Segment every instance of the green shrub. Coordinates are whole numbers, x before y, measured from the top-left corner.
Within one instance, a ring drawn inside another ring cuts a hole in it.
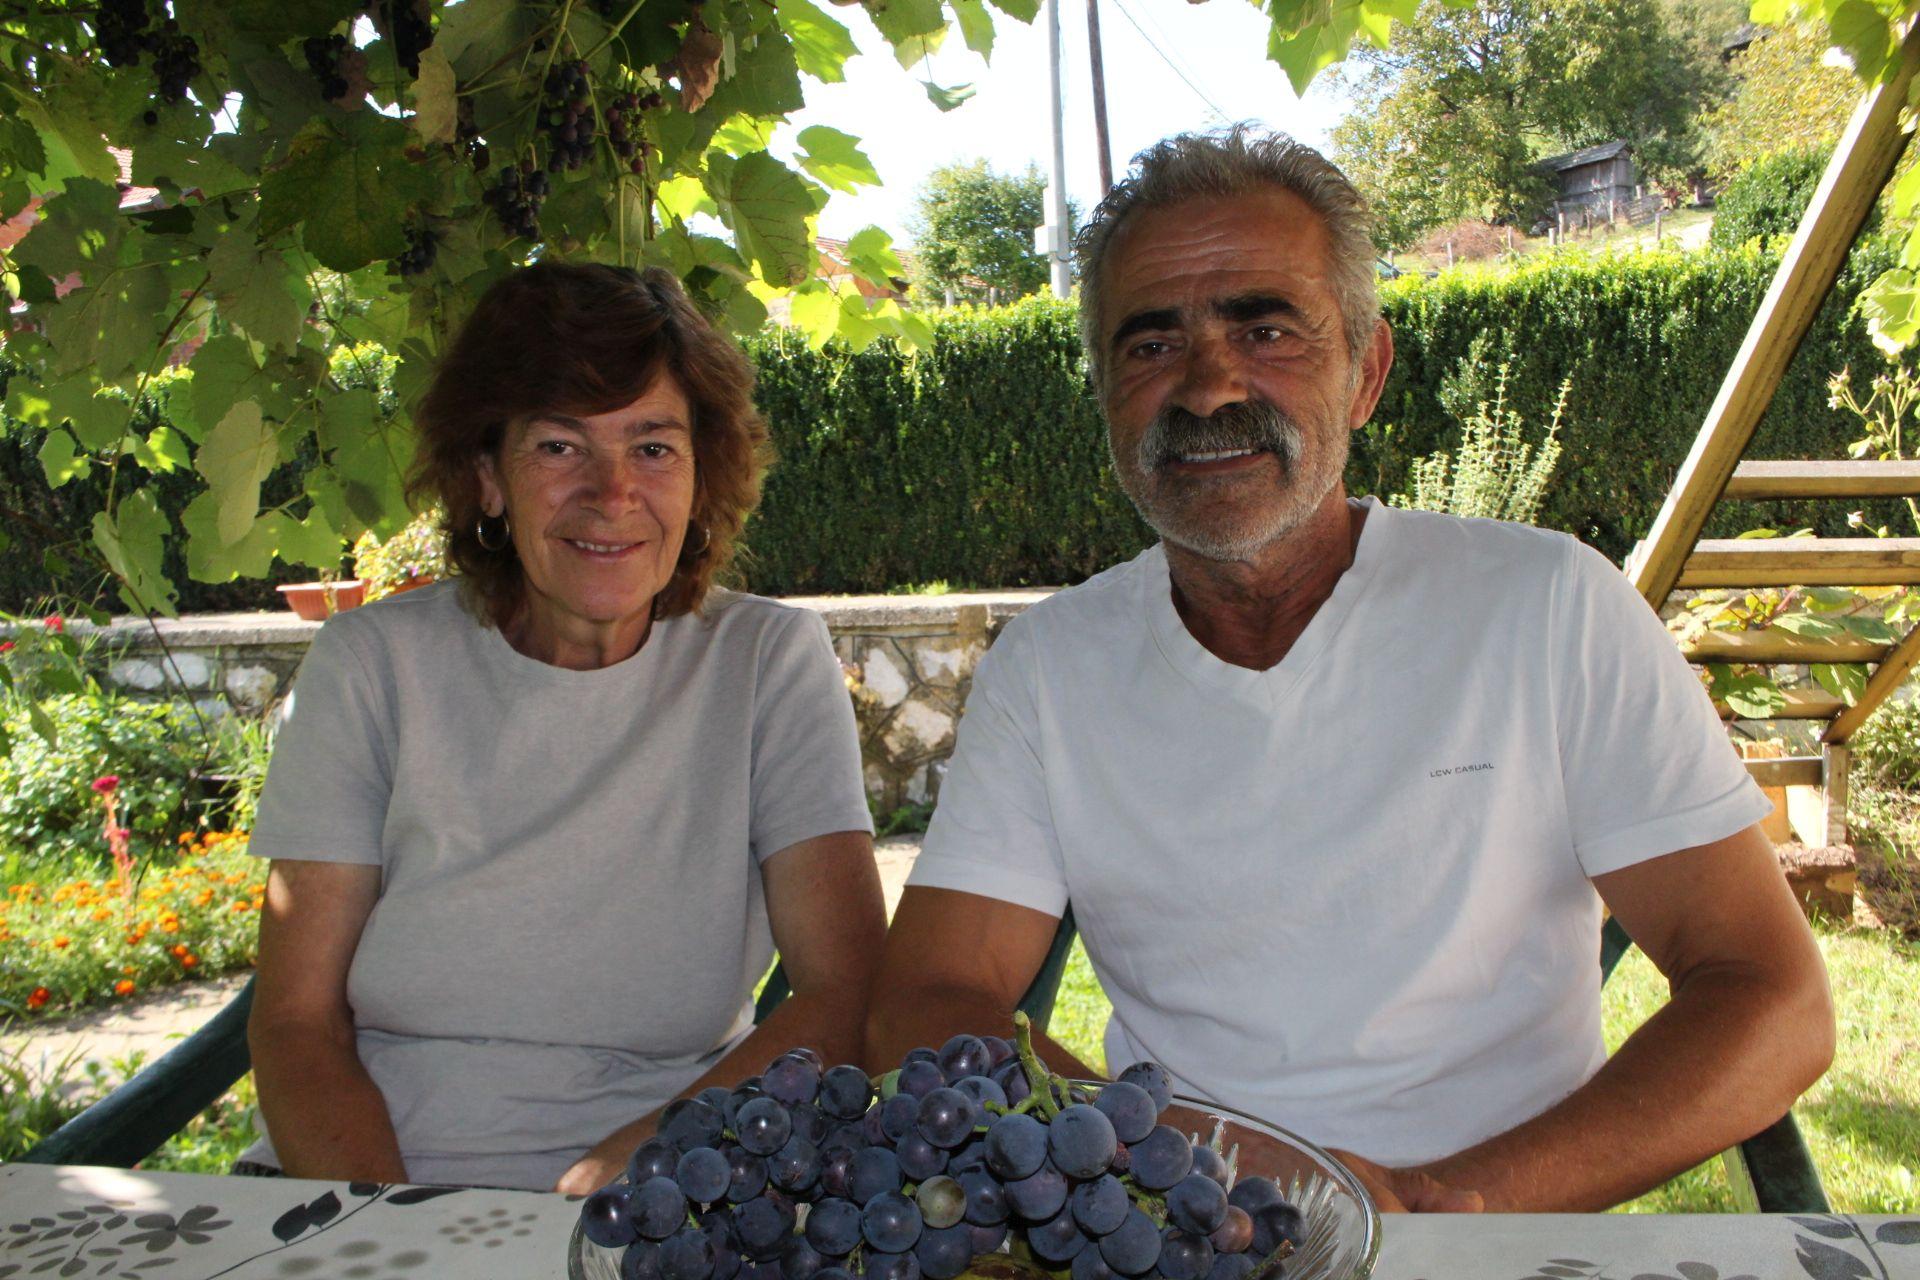
[[[1731,180],[1715,199],[1715,215],[1708,239],[1713,246],[1735,248],[1758,236],[1763,241],[1795,232],[1827,166],[1830,150],[1819,148],[1798,148],[1779,151],[1745,168]]]
[[[92,782],[105,775],[118,776],[119,819],[142,849],[173,849],[177,833],[195,826],[206,797],[197,780],[201,773],[203,752],[193,708],[177,702],[139,702],[84,693],[57,697],[40,703],[57,735],[51,745],[32,729],[25,706],[10,702],[5,709],[5,728],[13,743],[9,754],[0,758],[0,846],[9,846],[30,860],[72,862],[94,854],[103,868],[111,864],[102,834],[103,811]]]
[[[1920,789],[1920,701],[1908,699],[1884,703],[1866,722],[1852,740],[1856,763],[1865,781],[1883,786],[1911,790]]]

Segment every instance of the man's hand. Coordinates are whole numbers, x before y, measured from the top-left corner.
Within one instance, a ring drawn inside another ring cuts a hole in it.
[[[1346,1151],[1334,1150],[1332,1154],[1350,1169],[1368,1190],[1381,1212],[1446,1213],[1477,1213],[1484,1209],[1483,1199],[1479,1192],[1454,1188],[1417,1169],[1397,1169],[1385,1167]]]

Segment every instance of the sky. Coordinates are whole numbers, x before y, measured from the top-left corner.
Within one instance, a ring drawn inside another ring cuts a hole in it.
[[[844,84],[806,83],[808,105],[778,137],[775,146],[809,125],[827,125],[860,138],[885,185],[850,194],[836,192],[820,218],[820,235],[845,238],[866,225],[881,225],[902,245],[910,243],[909,223],[915,190],[933,168],[983,157],[997,173],[1020,172],[1033,162],[1045,173],[1050,165],[1045,10],[1029,27],[995,10],[996,39],[990,63],[966,49],[957,29],[926,66],[905,71],[858,5],[835,5],[830,12],[850,27],[862,52],[848,61]],[[1163,136],[1241,119],[1257,121],[1323,148],[1344,107],[1333,74],[1323,73],[1304,100],[1295,97],[1280,67],[1265,58],[1267,19],[1246,0],[1100,0],[1099,12],[1112,154],[1116,177],[1124,172],[1128,158]],[[1068,196],[1085,211],[1099,200],[1085,0],[1060,0]],[[972,83],[976,94],[951,112],[940,113],[919,86],[928,76],[944,87]]]

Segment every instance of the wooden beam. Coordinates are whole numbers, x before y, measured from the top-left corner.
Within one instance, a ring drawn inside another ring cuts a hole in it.
[[[1681,646],[1682,653],[1691,663],[1730,662],[1760,664],[1881,662],[1893,647],[1889,644],[1848,637],[1822,638],[1802,637],[1778,628],[1745,632],[1706,632]]]
[[[1848,253],[1908,141],[1900,121],[1920,57],[1920,23],[1915,23],[1902,41],[1890,80],[1871,89],[1855,110],[1728,374],[1646,540],[1631,559],[1627,569],[1642,597],[1658,610],[1680,579],[1690,553],[1779,385],[1787,367],[1832,288]]]
[[[1749,500],[1791,498],[1859,498],[1920,496],[1920,461],[1876,461],[1854,462],[1830,461],[1752,461],[1739,463],[1723,493],[1723,498]]]
[[[1823,741],[1829,744],[1845,744],[1879,706],[1904,683],[1920,656],[1920,626],[1909,632],[1870,676],[1862,693],[1855,705],[1839,715],[1823,734]]]
[[[1830,720],[1847,708],[1843,700],[1822,690],[1792,689],[1785,691],[1786,703],[1775,715],[1759,718],[1767,720]],[[1724,720],[1753,719],[1733,711],[1723,703],[1715,703],[1716,709]]]
[[[1703,540],[1686,559],[1677,585],[1684,588],[1835,585],[1839,586],[1920,585],[1920,538],[1777,538]]]
[[[1818,786],[1822,779],[1822,761],[1820,757],[1784,757],[1771,759],[1753,759],[1745,761],[1746,768],[1756,783],[1764,787],[1799,786]]]

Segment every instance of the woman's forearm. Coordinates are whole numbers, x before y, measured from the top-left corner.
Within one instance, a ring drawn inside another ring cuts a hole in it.
[[[356,1179],[380,1182],[405,1182],[407,1175],[384,1098],[356,1054],[351,1035],[319,1034],[306,1025],[285,1027],[257,1026],[250,1028],[249,1038],[261,1110],[283,1169],[289,1176],[335,1180]]]

